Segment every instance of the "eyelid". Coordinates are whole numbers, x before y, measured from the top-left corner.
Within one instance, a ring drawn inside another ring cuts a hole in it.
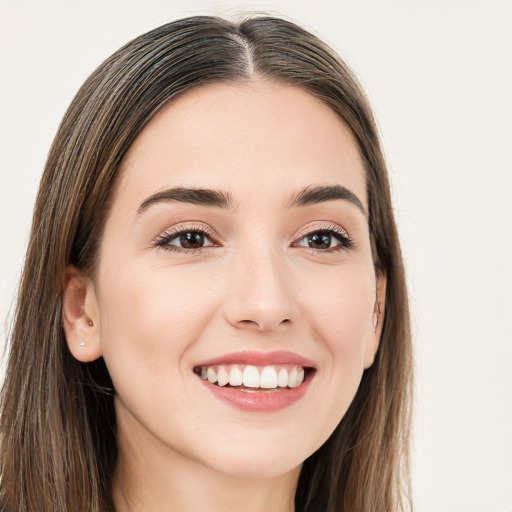
[[[295,236],[291,245],[293,247],[302,247],[318,254],[327,254],[338,253],[342,251],[348,251],[354,248],[355,246],[354,242],[346,230],[342,227],[340,225],[329,222],[324,223],[316,221],[301,228]],[[303,239],[311,235],[319,232],[332,233],[339,242],[339,244],[330,248],[319,249],[311,247],[307,247],[299,244]]]
[[[214,246],[219,246],[221,243],[219,235],[208,226],[202,223],[197,223],[193,222],[189,223],[184,223],[178,224],[167,229],[161,233],[153,240],[152,245],[156,247],[165,247],[166,243],[167,242],[183,233],[196,231],[202,233],[211,240]],[[177,250],[181,248],[176,246]],[[183,248],[183,250],[191,250]],[[196,251],[200,249],[192,249]]]
[[[351,237],[345,229],[339,225],[331,222],[322,223],[322,222],[316,221],[305,226],[301,227],[294,237],[294,242],[306,236],[316,232],[323,231],[332,231],[349,240],[351,240]]]

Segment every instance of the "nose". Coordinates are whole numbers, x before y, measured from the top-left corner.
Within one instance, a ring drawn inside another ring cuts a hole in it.
[[[297,306],[294,299],[293,288],[285,263],[279,255],[268,249],[251,255],[246,252],[239,254],[228,275],[228,291],[224,305],[225,316],[228,322],[237,329],[250,329],[258,331],[272,331],[282,327],[287,324],[294,323],[297,317]]]

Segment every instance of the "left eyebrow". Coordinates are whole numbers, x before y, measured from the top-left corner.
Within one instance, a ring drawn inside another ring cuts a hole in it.
[[[332,185],[330,186],[323,186],[307,187],[295,195],[287,205],[288,208],[294,207],[311,205],[333,200],[345,200],[353,203],[366,217],[367,213],[362,203],[354,193],[345,187],[340,185]]]

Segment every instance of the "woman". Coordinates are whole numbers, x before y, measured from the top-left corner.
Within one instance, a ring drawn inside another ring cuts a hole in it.
[[[52,147],[40,187],[16,313],[2,402],[2,510],[33,511],[241,510],[352,511],[402,510],[406,505],[407,460],[411,356],[406,289],[387,176],[372,116],[359,84],[338,57],[318,39],[289,22],[273,18],[253,18],[236,25],[214,17],[192,17],[165,25],[132,41],[104,62],[88,79],[68,109]]]

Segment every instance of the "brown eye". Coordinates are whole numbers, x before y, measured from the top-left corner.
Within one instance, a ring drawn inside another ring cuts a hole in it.
[[[189,249],[197,249],[203,247],[205,242],[205,238],[203,233],[196,231],[188,232],[180,234],[175,240],[179,239],[180,244],[182,248]],[[175,245],[174,243],[170,245]]]
[[[332,238],[331,234],[327,233],[318,232],[311,235],[307,237],[308,247],[316,249],[326,249],[331,248]]]
[[[307,247],[316,251],[325,252],[327,253],[350,249],[353,247],[353,243],[346,232],[340,228],[336,227],[336,228],[313,231],[303,236],[296,242],[292,245],[300,247]]]
[[[157,246],[165,249],[177,251],[188,251],[198,250],[204,247],[208,247],[215,246],[209,234],[204,231],[196,229],[192,229],[188,230],[184,229],[172,233],[164,234],[156,243]]]

